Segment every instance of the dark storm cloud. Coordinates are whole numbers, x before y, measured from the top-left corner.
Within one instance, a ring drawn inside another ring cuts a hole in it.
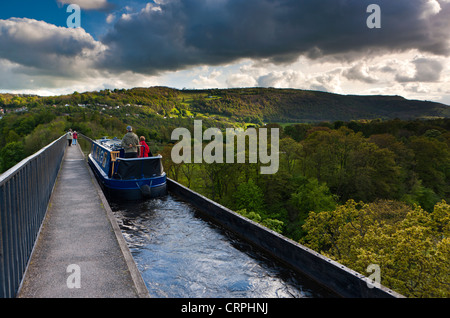
[[[243,58],[265,59],[275,63],[286,63],[294,61],[299,55],[305,55],[311,58],[332,57],[347,60],[353,60],[364,55],[388,52],[397,52],[413,49],[440,55],[449,55],[450,13],[450,2],[441,1],[439,10],[436,10],[437,1],[417,0],[377,0],[200,0],[165,0],[159,5],[149,5],[141,12],[124,16],[115,24],[113,29],[100,40],[109,48],[102,61],[102,67],[115,69],[119,71],[128,70],[150,74],[154,74],[160,71],[183,69],[189,66],[209,64],[214,65],[224,64]],[[381,7],[381,29],[369,29],[366,24],[367,17],[371,14],[366,12],[368,5],[375,2]]]

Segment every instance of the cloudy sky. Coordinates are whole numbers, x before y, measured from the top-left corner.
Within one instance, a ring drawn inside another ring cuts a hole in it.
[[[152,0],[17,0],[1,2],[0,7],[0,92],[31,93],[42,95],[53,95],[113,88],[147,87],[158,85],[180,88],[268,87],[310,89],[345,94],[372,94],[399,95],[413,99],[431,100],[450,104],[450,0]],[[368,6],[376,3],[380,9],[380,28],[369,28],[366,21],[376,22]],[[73,19],[75,11],[67,11],[69,4],[77,4],[80,9],[80,20]],[[79,28],[70,27],[79,21]]]

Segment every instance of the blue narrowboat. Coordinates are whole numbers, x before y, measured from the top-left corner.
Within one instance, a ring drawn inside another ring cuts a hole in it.
[[[110,139],[105,138],[96,140],[92,143],[91,151],[88,157],[88,161],[93,171],[107,195],[114,199],[125,200],[138,200],[163,196],[167,194],[166,178],[166,174],[163,169],[160,155],[151,157],[139,158],[124,158],[124,151],[121,145],[121,140],[116,138]]]

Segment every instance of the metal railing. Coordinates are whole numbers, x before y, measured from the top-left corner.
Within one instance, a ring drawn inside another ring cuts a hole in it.
[[[92,144],[95,141],[81,133],[78,133],[78,137],[82,137],[80,138],[78,138],[78,142],[82,151],[85,155],[89,154],[91,150]]]
[[[33,155],[23,160],[0,176],[0,298],[10,298],[15,297],[18,290],[27,266],[44,218],[46,213],[51,194],[57,177],[66,146],[66,136],[64,135]]]

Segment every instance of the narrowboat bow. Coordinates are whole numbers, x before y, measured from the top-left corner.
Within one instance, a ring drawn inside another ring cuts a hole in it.
[[[101,185],[104,190],[111,198],[123,200],[136,200],[159,197],[166,195],[167,191],[166,187],[166,175],[163,168],[160,155],[152,157],[140,158],[124,158],[124,151],[121,146],[121,140],[116,138],[112,139],[103,138],[93,142],[91,152],[88,157],[88,161]]]

